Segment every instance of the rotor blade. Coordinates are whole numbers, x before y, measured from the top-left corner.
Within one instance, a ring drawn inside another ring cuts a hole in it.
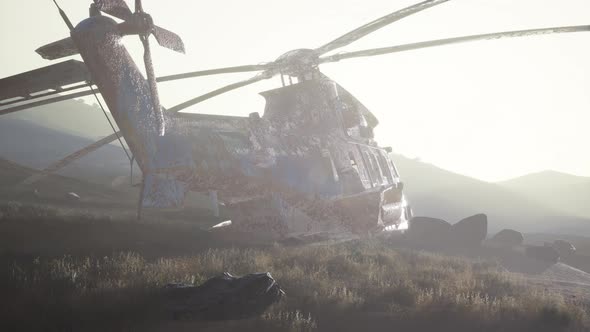
[[[0,115],[6,114],[59,101],[82,96],[86,92],[73,93],[74,91],[87,88],[90,78],[90,74],[84,63],[76,60],[70,60],[40,68],[6,78],[0,79]],[[71,93],[67,95],[55,96],[63,93]],[[44,98],[54,96],[48,100]]]
[[[4,102],[0,101],[0,115],[7,114],[31,108],[38,107],[71,99],[92,95],[92,90],[88,89],[84,89],[83,91],[66,95],[59,95],[38,101],[37,100],[57,94],[70,91],[66,88],[61,90],[51,92],[46,94],[36,95],[28,99],[17,99],[19,100]],[[190,73],[166,76],[157,78],[157,82],[164,82],[189,78],[194,77],[226,73],[233,73],[254,71],[272,68],[272,63],[262,65],[240,66],[201,71]],[[7,106],[12,104],[27,103],[9,108],[3,108],[3,106]],[[72,90],[86,87],[86,85],[72,87]],[[2,82],[0,79],[0,86],[2,86]],[[0,92],[0,97],[3,95]],[[13,97],[11,95],[7,97]],[[95,92],[100,93],[100,91]]]
[[[83,83],[70,87],[64,88],[60,90],[51,90],[44,92],[38,93],[33,96],[28,96],[24,98],[14,98],[7,101],[0,102],[0,115],[18,111],[9,109],[6,107],[13,105],[20,104],[19,106],[15,106],[21,110],[36,107],[35,104],[42,103],[39,105],[45,105],[69,99],[77,98],[81,96],[85,96],[91,94],[86,91],[64,95],[64,93],[68,93],[75,90],[85,89],[89,89],[89,85],[87,83]],[[57,100],[53,100],[61,97],[65,97],[65,99]],[[42,100],[36,103],[35,100]],[[52,98],[45,98],[50,97]]]
[[[77,48],[73,41],[69,36],[67,38],[45,45],[37,49],[36,52],[44,59],[53,60],[77,54],[79,53]]]
[[[47,176],[56,172],[65,167],[71,163],[83,157],[105,145],[117,140],[121,132],[117,132],[98,141],[86,147],[71,154],[57,162],[49,166],[39,173],[34,174],[29,177],[23,181],[23,184],[27,184],[29,185],[37,182]]]
[[[230,67],[221,68],[199,71],[191,72],[160,77],[156,80],[159,82],[164,82],[191,78],[205,76],[220,74],[233,73],[249,72],[265,70],[271,68],[273,64],[262,64],[258,65],[249,65]]]
[[[143,12],[143,9],[141,0],[135,0],[135,11],[136,13]]]
[[[177,52],[181,53],[185,53],[185,47],[183,42],[181,38],[176,34],[170,31],[165,29],[155,25],[153,33],[158,43],[162,46]]]
[[[98,8],[100,10],[110,15],[126,21],[126,20],[130,19],[132,15],[131,11],[127,5],[124,0],[94,0],[94,2]]]
[[[360,39],[365,36],[401,19],[429,8],[449,1],[450,0],[427,0],[422,2],[392,13],[362,26],[332,41],[331,42],[316,49],[317,54],[321,55],[331,51],[345,46]]]
[[[70,60],[40,68],[12,76],[0,79],[0,106],[3,102],[16,97],[22,97],[26,99],[31,99],[38,93],[48,90],[54,90],[58,91],[74,84],[90,81],[90,73],[84,63],[76,60]]]
[[[62,9],[59,5],[56,0],[53,0],[54,3],[57,8],[60,15],[70,31],[74,30],[74,27],[67,15]]]
[[[227,92],[261,81],[270,78],[274,75],[270,75],[263,73],[246,80],[228,85],[219,89],[215,90],[203,95],[180,104],[168,109],[169,112],[177,112],[204,101]]]
[[[92,95],[92,91],[89,89],[87,90],[67,95],[59,95],[55,97],[38,101],[36,102],[32,102],[4,109],[0,109],[0,116],[3,115],[12,113],[24,110],[54,103],[71,99]]]
[[[451,38],[414,43],[390,47],[371,49],[353,52],[337,54],[321,58],[319,63],[335,62],[344,59],[373,56],[400,52],[425,48],[468,42],[486,40],[521,37],[539,35],[563,33],[586,32],[590,31],[590,25],[578,26],[561,27],[537,29],[513,31],[485,34]]]

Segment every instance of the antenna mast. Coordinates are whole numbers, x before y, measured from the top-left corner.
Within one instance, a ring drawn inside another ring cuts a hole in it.
[[[58,9],[61,16],[65,23],[68,27],[70,31],[74,30],[74,28],[71,22],[64,11],[62,10],[56,1],[57,0],[53,0],[54,3]]]

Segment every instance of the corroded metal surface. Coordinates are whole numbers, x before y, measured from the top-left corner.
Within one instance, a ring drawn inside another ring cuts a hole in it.
[[[232,227],[251,232],[273,234],[277,237],[334,231],[363,234],[384,229],[388,226],[401,224],[404,217],[405,204],[399,178],[385,150],[377,146],[372,138],[372,129],[364,117],[368,111],[342,88],[327,78],[309,81],[263,93],[267,105],[263,116],[235,117],[208,115],[192,115],[170,116],[168,135],[156,139],[158,146],[158,167],[155,172],[165,181],[175,181],[188,186],[184,189],[201,192],[217,190],[219,200],[224,203],[231,216]],[[146,206],[159,206],[157,195],[164,195],[158,188],[146,194]],[[350,121],[345,125],[342,116],[345,112],[356,113],[357,122]],[[182,151],[167,157],[159,151]],[[359,129],[351,134],[346,126]],[[153,184],[146,182],[148,188]]]

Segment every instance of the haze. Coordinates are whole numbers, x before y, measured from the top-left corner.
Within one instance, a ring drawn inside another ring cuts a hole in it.
[[[581,175],[590,176],[590,155],[588,151],[590,115],[590,32],[481,42],[353,60],[322,66],[322,71],[345,87],[378,116],[381,122],[376,136],[382,145],[391,146],[396,152],[424,160],[455,172],[489,181],[496,181],[546,169]],[[152,14],[156,23],[181,35],[187,47],[187,55],[183,56],[155,46],[154,59],[157,75],[270,61],[292,49],[317,47],[369,21],[412,4],[419,0],[321,1],[304,0],[288,2],[267,0],[198,2],[185,0],[160,1],[144,0],[144,8]],[[589,24],[590,2],[583,0],[454,0],[400,21],[338,51],[350,51],[432,39],[499,31],[546,27]],[[50,64],[33,52],[38,47],[69,35],[51,0],[24,0],[16,2],[2,1],[0,5],[0,24],[3,46],[0,56],[0,76],[4,77]],[[193,107],[190,112],[241,115],[264,110],[264,100],[256,93],[279,86],[280,80],[274,79],[223,96]],[[202,78],[159,85],[163,104],[168,107],[226,84],[253,76],[249,73]],[[60,4],[75,23],[86,17],[90,1],[60,0]],[[128,37],[125,41],[141,67],[141,51],[137,39]]]

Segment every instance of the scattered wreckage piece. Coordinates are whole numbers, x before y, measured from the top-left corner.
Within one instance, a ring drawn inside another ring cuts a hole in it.
[[[78,202],[82,199],[81,198],[77,193],[73,192],[68,192],[65,196],[65,198],[72,202]]]
[[[560,239],[557,240],[556,239],[552,245],[552,247],[559,253],[560,257],[565,258],[570,257],[576,254],[576,249],[574,245],[568,241]]]
[[[228,320],[249,318],[263,313],[272,305],[284,297],[285,293],[269,273],[250,274],[242,277],[237,277],[226,272],[221,275],[210,279],[200,286],[196,287],[192,285],[182,284],[167,284],[165,290],[169,295],[169,309],[175,319],[208,320]]]

